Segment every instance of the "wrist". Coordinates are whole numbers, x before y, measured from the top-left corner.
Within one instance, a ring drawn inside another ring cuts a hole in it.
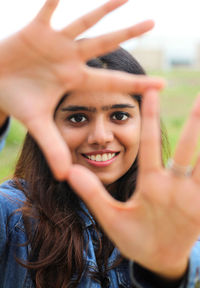
[[[189,260],[187,258],[185,261],[178,265],[174,266],[175,265],[170,265],[170,267],[168,268],[165,267],[165,269],[157,271],[151,271],[153,272],[159,277],[166,280],[167,281],[176,281],[178,279],[182,278],[185,274],[188,268],[188,264]]]
[[[136,263],[132,263],[131,267],[130,265],[131,270],[131,274],[133,283],[137,283],[141,284],[142,287],[146,287],[148,282],[148,287],[155,287],[170,288],[174,288],[181,287],[179,286],[184,284],[182,283],[186,283],[188,275],[188,266],[185,272],[181,277],[175,278],[174,279],[170,278],[163,277],[152,271],[143,267]]]

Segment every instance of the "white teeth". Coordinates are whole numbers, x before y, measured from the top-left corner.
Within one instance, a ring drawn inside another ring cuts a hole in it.
[[[103,162],[111,159],[114,157],[115,157],[116,153],[105,153],[103,154],[97,154],[96,156],[94,155],[87,155],[87,158],[91,160],[99,162]]]
[[[96,160],[96,159],[95,155],[90,155],[92,156],[88,156],[88,158],[94,161]]]
[[[110,154],[106,155],[108,154],[103,154],[102,157],[102,161],[106,161],[110,158],[109,157],[108,155]]]
[[[97,153],[96,158],[95,160],[98,161],[102,161],[102,157],[99,153],[98,155]]]

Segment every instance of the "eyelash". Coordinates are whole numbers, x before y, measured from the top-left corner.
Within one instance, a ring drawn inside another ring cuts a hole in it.
[[[86,121],[74,121],[71,119],[75,118],[73,119],[80,117],[84,117],[87,121],[88,119],[88,118],[85,114],[77,113],[76,114],[70,115],[67,119],[68,121],[74,124],[77,124],[85,122]]]
[[[129,117],[130,119],[130,114],[126,112],[121,111],[117,111],[111,114],[111,118],[115,121],[126,121]],[[114,116],[116,118],[116,115],[120,116],[119,115],[123,117],[125,116],[126,119],[121,120],[123,119],[115,119],[114,120]]]
[[[84,114],[80,113],[76,113],[76,114],[71,115],[66,119],[70,122],[75,125],[80,125],[86,122],[87,120],[88,122],[88,117]],[[121,111],[117,111],[113,113],[112,113],[110,117],[113,121],[122,122],[126,121],[129,117],[130,119],[130,114],[126,112]],[[120,118],[124,118],[125,116],[125,119],[117,119],[116,116],[119,117],[120,115]],[[82,117],[82,119],[80,120],[80,117]],[[85,120],[81,120],[84,118],[85,118]],[[79,119],[77,119],[78,117]]]

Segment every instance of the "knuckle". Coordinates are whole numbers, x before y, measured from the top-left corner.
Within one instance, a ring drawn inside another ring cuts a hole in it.
[[[131,28],[127,28],[124,32],[125,35],[127,39],[131,38],[136,34],[137,34],[135,30],[136,29]]]

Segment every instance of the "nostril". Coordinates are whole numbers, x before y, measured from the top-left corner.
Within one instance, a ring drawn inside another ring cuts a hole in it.
[[[101,131],[103,130],[99,131],[101,130],[97,130],[95,131],[88,136],[88,143],[91,144],[99,144],[101,145],[112,141],[113,139],[113,134],[111,132]]]

